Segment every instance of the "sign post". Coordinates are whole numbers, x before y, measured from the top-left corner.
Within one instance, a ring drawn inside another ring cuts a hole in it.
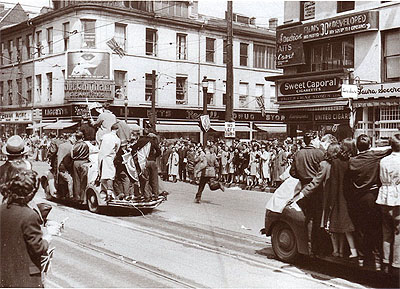
[[[235,136],[235,122],[225,122],[225,138],[235,138],[236,134]]]

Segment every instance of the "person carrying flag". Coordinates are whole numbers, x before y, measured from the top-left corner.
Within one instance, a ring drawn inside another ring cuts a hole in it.
[[[145,190],[146,180],[146,174],[148,174],[148,179],[152,194],[152,199],[158,199],[159,193],[158,168],[156,160],[161,154],[159,143],[157,136],[153,133],[149,132],[149,128],[144,128],[144,135],[139,138],[137,142],[132,148],[132,155],[137,154],[139,166],[142,171],[139,176],[140,186],[142,193],[145,198],[145,201],[152,201]],[[146,158],[147,153],[148,154],[147,161]]]

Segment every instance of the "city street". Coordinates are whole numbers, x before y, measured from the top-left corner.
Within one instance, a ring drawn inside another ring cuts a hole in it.
[[[265,204],[272,194],[231,188],[224,192],[205,189],[201,205],[193,202],[196,186],[181,182],[173,183],[166,182],[165,185],[169,192],[168,201],[162,204],[150,214],[143,215],[139,212],[122,210],[109,210],[100,215],[93,214],[82,208],[74,208],[59,203],[49,202],[54,206],[49,218],[60,221],[68,217],[63,235],[54,238],[52,245],[56,248],[50,272],[46,279],[45,287],[233,287],[306,288],[336,287],[356,288],[367,287],[394,287],[390,281],[375,274],[363,272],[349,272],[348,269],[305,258],[294,265],[286,264],[275,260],[269,239],[259,234],[259,230],[263,228]],[[35,163],[34,167],[41,175],[48,166],[44,163]],[[43,201],[44,194],[41,189],[35,198],[37,202]]]

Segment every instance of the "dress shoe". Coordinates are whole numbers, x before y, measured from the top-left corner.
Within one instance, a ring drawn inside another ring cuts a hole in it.
[[[196,198],[194,202],[196,203],[200,203],[200,199],[198,198]]]

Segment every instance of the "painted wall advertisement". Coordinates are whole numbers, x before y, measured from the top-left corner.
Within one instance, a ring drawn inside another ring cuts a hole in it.
[[[280,29],[277,29],[276,58],[276,67],[280,68],[288,66],[304,64],[303,36],[303,30],[302,26],[298,26],[294,27]]]

